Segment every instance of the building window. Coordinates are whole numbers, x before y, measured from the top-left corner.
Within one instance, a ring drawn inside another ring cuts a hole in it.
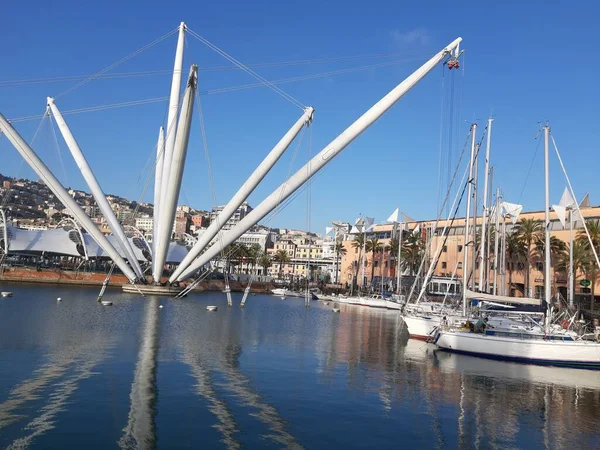
[[[458,252],[462,252],[463,248],[463,245],[458,245]]]
[[[442,262],[441,264],[441,268],[444,269],[448,268],[447,267],[447,262]]]
[[[457,267],[458,269],[462,269],[462,264],[463,266],[462,262],[458,262],[458,266]]]
[[[544,268],[544,264],[541,262],[537,262],[536,265],[536,269],[541,272],[543,272]]]
[[[442,252],[447,252],[447,247],[445,244],[442,249]]]

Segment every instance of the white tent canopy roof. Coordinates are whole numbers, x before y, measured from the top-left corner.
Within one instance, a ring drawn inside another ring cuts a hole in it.
[[[71,227],[43,230],[30,230],[20,229],[9,225],[7,228],[9,245],[8,253],[38,252],[53,253],[68,256],[80,257],[84,256],[76,247],[81,241],[78,229]],[[180,263],[188,252],[185,246],[176,242],[170,242],[167,257],[167,263]],[[88,234],[84,233],[83,237],[87,253],[90,258],[105,258],[109,257]],[[137,238],[128,237],[138,261],[147,262],[140,247],[145,244]],[[110,234],[108,239],[123,257],[125,256],[116,238]],[[0,240],[4,237],[0,228]]]

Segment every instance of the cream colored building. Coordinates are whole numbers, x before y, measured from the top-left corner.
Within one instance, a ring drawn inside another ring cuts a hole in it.
[[[465,218],[459,218],[449,223],[445,238],[442,233],[447,221],[442,220],[435,226],[435,221],[414,221],[406,224],[406,229],[411,230],[418,228],[423,240],[427,236],[430,243],[427,250],[427,262],[425,272],[439,245],[440,255],[433,275],[449,277],[455,276],[458,280],[462,280],[463,271]],[[354,237],[343,242],[346,253],[342,258],[341,275],[341,283],[350,286],[355,276],[358,286],[378,285],[382,278],[391,283],[396,276],[395,258],[392,258],[388,248],[374,256],[369,252],[365,258],[361,258],[362,250],[353,246]],[[504,291],[507,295],[526,296],[525,281],[526,264],[522,262],[510,261],[507,255],[504,282]],[[540,296],[543,291],[543,259],[533,250],[530,267],[530,296]],[[389,247],[390,239],[397,234],[392,224],[376,225],[372,231],[366,234],[367,240],[377,237],[384,248]],[[565,230],[553,211],[551,217],[551,234],[569,245],[569,228]],[[567,275],[553,270],[553,294],[558,290],[566,298]],[[586,220],[600,220],[600,206],[582,209],[582,213]],[[523,212],[518,219],[532,219],[544,221],[544,211]],[[575,295],[588,294],[589,290],[580,285],[579,281],[587,277],[582,273],[576,273]],[[578,221],[573,224],[575,237],[583,228],[582,222]],[[505,220],[507,232],[513,231],[513,223],[507,218]],[[468,248],[469,267],[472,267],[472,244]],[[364,274],[366,280],[361,284],[362,270],[360,257],[365,266]],[[501,278],[499,273],[497,277],[498,282],[497,293],[502,292]],[[492,286],[494,273],[491,269],[487,275],[489,282]],[[494,243],[492,237],[490,264],[492,269]],[[596,283],[595,292],[600,294],[600,276]],[[479,277],[479,264],[477,262],[475,280],[477,285]],[[479,230],[481,225],[481,216],[477,220]],[[434,226],[436,229],[435,235],[431,236]],[[513,280],[509,287],[509,278]],[[553,269],[557,263],[553,262]]]

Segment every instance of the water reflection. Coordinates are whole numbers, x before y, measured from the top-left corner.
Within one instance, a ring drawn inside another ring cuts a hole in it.
[[[119,442],[119,447],[123,449],[153,449],[156,445],[156,426],[155,422],[157,395],[158,391],[156,386],[157,368],[157,358],[159,347],[159,327],[160,311],[159,307],[160,301],[158,297],[151,297],[147,299],[145,317],[142,327],[141,343],[133,381],[131,386],[130,399],[130,406],[127,425],[123,430],[123,434]]]
[[[186,300],[115,298],[114,308],[99,308],[92,293],[60,304],[4,302],[0,326],[0,447],[75,447],[78,427],[86,427],[79,438],[91,448],[148,448],[192,445],[195,439],[210,448],[348,448],[364,446],[383,448],[411,447],[426,448],[599,448],[600,372],[515,364],[440,352],[420,341],[408,340],[396,312],[342,304],[340,315],[318,301],[304,309],[303,299],[282,301],[268,296],[254,296],[244,309],[225,307],[225,295],[192,295]],[[23,365],[14,377],[6,368],[18,354],[40,362]],[[208,313],[205,304],[219,304],[219,312]],[[31,288],[34,296],[46,288]],[[93,375],[98,376],[91,382],[82,382]],[[158,403],[158,381],[161,389]]]
[[[175,323],[179,334],[175,337],[182,361],[190,366],[191,372],[196,381],[195,392],[208,402],[209,409],[218,422],[214,427],[223,435],[221,441],[230,449],[239,449],[242,445],[236,437],[240,431],[231,409],[225,400],[219,397],[218,391],[223,391],[222,397],[226,396],[229,402],[234,402],[245,409],[250,408],[250,416],[257,418],[269,430],[261,436],[286,448],[297,449],[303,448],[287,429],[287,423],[281,417],[276,408],[267,403],[252,387],[252,381],[241,372],[239,360],[243,350],[243,342],[251,346],[262,340],[260,326],[253,322],[241,322],[237,314],[244,316],[246,310],[240,311],[225,310],[226,314],[206,319],[204,311],[190,304],[171,311],[171,320]]]

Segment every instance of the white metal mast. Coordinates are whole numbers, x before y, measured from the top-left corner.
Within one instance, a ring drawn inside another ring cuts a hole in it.
[[[165,143],[164,128],[161,126],[159,130],[159,135],[157,145],[157,155],[155,171],[154,201],[153,216],[153,237],[152,254],[155,254],[154,250],[158,241],[158,222],[160,215],[160,203],[162,183],[164,161]]]
[[[489,172],[489,167],[491,144],[491,133],[493,118],[489,117],[488,121],[486,151],[484,173],[484,188],[483,199],[482,220],[481,243],[480,260],[479,283],[480,292],[487,292],[484,288],[484,272],[488,270],[486,249],[486,237],[487,229],[486,231],[488,216],[488,194]]]
[[[550,214],[549,210],[550,206],[550,195],[549,172],[549,140],[550,128],[547,124],[544,128],[544,148],[545,176],[545,253],[544,276],[544,281],[545,299],[548,305],[546,317],[546,327],[547,329],[550,323],[551,301],[551,276],[550,232]]]
[[[116,238],[127,260],[140,280],[144,279],[143,272],[132,248],[129,242],[102,189],[79,145],[55,103],[53,98],[47,97],[47,105],[51,110],[60,131],[79,169],[95,200],[99,208],[106,219],[113,234]]]
[[[263,160],[246,181],[239,189],[204,233],[186,256],[172,275],[169,280],[172,284],[177,278],[208,245],[236,211],[239,207],[248,197],[280,158],[304,126],[310,123],[312,119],[314,110],[312,107],[307,107],[303,114]]]
[[[457,50],[462,38],[458,38],[438,53],[373,106],[320,152],[304,167],[299,170],[260,204],[235,227],[223,236],[223,246],[229,245],[260,220],[280,203],[291,195],[311,177],[326,165],[357,137],[378,119],[448,55]],[[198,258],[188,268],[178,279],[180,281],[191,276],[197,270],[217,255],[221,249],[214,245]]]
[[[61,202],[71,213],[87,231],[97,243],[109,256],[132,283],[136,281],[137,277],[131,268],[120,255],[108,240],[74,200],[33,150],[1,113],[0,115],[0,129],[29,165],[44,182]]]
[[[177,115],[179,108],[179,104],[183,66],[183,59],[186,25],[182,21],[179,28],[178,40],[176,50],[170,94],[165,141],[165,146],[163,154],[162,171],[159,189],[160,189],[159,209],[165,203],[171,183],[169,179],[170,175],[177,132]],[[172,227],[172,223],[165,223],[163,213],[159,217],[155,212],[153,227],[158,228],[154,236],[153,249],[154,247],[152,266],[154,281],[159,282],[163,270],[163,266],[158,267],[154,257],[157,252],[158,245],[162,245],[161,241],[165,239],[167,247],[170,240]]]
[[[569,229],[570,233],[569,238],[570,242],[569,247],[569,292],[569,305],[572,306],[574,305],[574,278],[573,255],[573,224],[572,217],[573,219],[572,208],[572,204],[569,210]]]
[[[477,249],[477,229],[478,207],[478,199],[479,189],[478,185],[479,161],[479,156],[480,146],[478,143],[474,159],[473,180],[473,196],[472,239],[472,256],[471,279],[470,279],[473,290],[475,291],[476,281]]]
[[[400,221],[398,224],[398,231],[399,229],[398,238],[398,243],[397,266],[397,293],[399,297],[401,294],[402,273],[401,264],[401,256],[403,228],[404,224]]]
[[[496,193],[496,202],[494,218],[495,222],[494,227],[494,260],[493,264],[494,268],[493,273],[493,295],[496,295],[498,291],[497,286],[498,265],[500,260],[498,255],[499,245],[499,235],[498,237],[499,229],[500,205],[500,190],[501,189],[497,188]]]
[[[506,296],[506,281],[505,277],[506,273],[506,218],[504,214],[502,216],[502,242],[501,246],[502,250],[501,257],[502,258],[500,266],[500,281],[502,289],[501,295]],[[509,293],[510,296],[510,290]]]
[[[166,232],[159,240],[153,259],[153,279],[156,284],[160,282],[167,255],[173,223],[175,218],[176,207],[180,191],[183,172],[189,139],[193,111],[194,97],[197,87],[197,66],[192,64],[182,104],[172,161],[169,175],[166,179],[168,183],[163,182],[165,197],[161,198],[161,228],[161,232]]]
[[[463,250],[463,278],[462,282],[463,310],[463,316],[464,314],[466,317],[467,301],[466,293],[468,280],[468,245],[470,237],[469,232],[469,226],[471,202],[471,197],[473,177],[474,164],[476,145],[476,136],[477,124],[473,123],[471,127],[471,148],[469,166],[469,172],[467,194],[466,212],[465,221],[465,230]]]

